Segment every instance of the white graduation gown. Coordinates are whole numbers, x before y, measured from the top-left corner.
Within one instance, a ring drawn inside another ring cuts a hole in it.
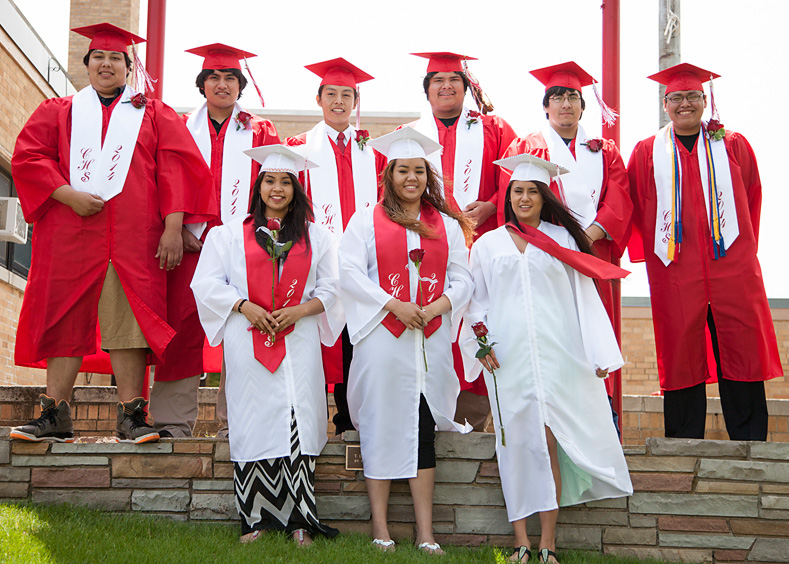
[[[470,426],[462,427],[452,421],[460,388],[453,367],[451,344],[473,289],[468,264],[468,253],[460,225],[453,219],[442,215],[449,244],[448,266],[443,293],[451,302],[452,309],[442,316],[442,325],[425,341],[428,369],[425,373],[422,349],[422,331],[406,329],[398,339],[381,322],[388,313],[382,308],[392,297],[379,286],[372,207],[354,213],[344,233],[339,252],[341,289],[350,339],[355,348],[348,381],[347,398],[352,422],[359,431],[365,477],[376,479],[399,479],[417,477],[418,417],[420,394],[424,394],[439,430],[471,431]],[[409,261],[410,300],[416,302],[417,275],[415,266]],[[421,248],[419,235],[409,230],[407,234],[407,249]]]
[[[310,224],[311,265],[301,303],[316,297],[324,304],[325,313],[300,319],[291,333],[285,336],[286,356],[274,374],[255,359],[250,324],[246,317],[231,308],[241,298],[249,299],[242,219],[212,229],[208,234],[191,284],[201,322],[212,347],[223,341],[227,374],[226,387],[231,459],[235,461],[251,461],[290,456],[291,450],[290,439],[291,407],[295,412],[302,454],[318,456],[327,441],[327,423],[325,385],[322,366],[320,343],[333,345],[345,324],[338,292],[337,248],[335,239],[326,229],[314,224]]]
[[[471,266],[475,289],[464,323],[461,339],[467,380],[474,380],[482,370],[488,390],[497,438],[497,456],[509,520],[516,521],[537,512],[557,509],[556,492],[544,430],[547,425],[557,438],[562,479],[561,506],[633,494],[626,462],[614,426],[603,380],[596,377],[595,368],[614,370],[624,365],[612,328],[593,281],[532,244],[522,254],[504,226],[482,236],[471,249]],[[488,343],[495,343],[494,350],[501,367],[495,371],[507,446],[502,447],[493,378],[474,357],[478,346],[469,327],[479,321],[484,321],[489,330]],[[543,221],[538,228],[566,248],[578,249],[569,231]]]

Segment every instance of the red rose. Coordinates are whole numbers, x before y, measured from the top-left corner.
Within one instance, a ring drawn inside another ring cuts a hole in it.
[[[356,139],[354,139],[358,142],[364,140],[369,140],[370,136],[369,135],[369,131],[367,130],[357,130],[356,133]]]
[[[484,323],[485,322],[480,321],[472,325],[472,329],[476,337],[479,338],[487,336],[488,332],[487,328]]]
[[[130,102],[135,109],[140,109],[145,107],[147,103],[147,97],[142,93],[138,93],[130,98]]]
[[[594,139],[590,139],[584,144],[588,150],[594,153],[598,152],[602,149],[604,144],[602,139],[596,138]]]
[[[279,218],[268,218],[267,221],[267,228],[271,231],[277,231],[281,229],[281,222]]]
[[[243,112],[239,112],[238,117],[239,122],[243,123],[247,123],[251,118],[252,116],[248,112],[242,111]]]
[[[482,113],[481,115],[479,112],[472,110],[471,109],[468,113],[468,117],[473,118],[481,117]]]
[[[419,249],[414,249],[409,252],[409,259],[416,264],[420,264],[423,258],[425,253],[424,249],[418,248]]]
[[[712,133],[724,128],[723,124],[719,122],[720,121],[711,118],[707,124],[707,130]]]

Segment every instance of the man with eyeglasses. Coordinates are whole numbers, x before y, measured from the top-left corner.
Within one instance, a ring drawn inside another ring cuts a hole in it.
[[[446,201],[475,222],[476,238],[499,226],[497,215],[499,179],[503,169],[493,164],[517,136],[511,126],[499,116],[483,114],[465,105],[466,92],[471,88],[473,97],[479,99],[479,109],[491,108],[484,94],[466,68],[466,62],[475,58],[448,52],[411,53],[429,60],[422,85],[430,107],[429,112],[423,112],[423,117],[410,125],[443,146],[443,150],[427,158],[442,177]],[[467,420],[477,432],[485,429],[491,411],[483,378],[471,383],[464,381],[462,358],[457,344],[453,342],[453,359],[461,388],[454,421],[461,423]]]
[[[632,207],[626,170],[618,148],[613,141],[590,137],[579,123],[586,107],[581,88],[594,84],[594,79],[575,62],[567,62],[531,71],[532,75],[545,85],[543,108],[547,121],[542,130],[515,140],[507,150],[505,157],[529,153],[564,167],[570,171],[552,180],[550,188],[576,216],[593,244],[593,248],[599,257],[609,261],[618,260],[624,251],[629,234]],[[615,317],[615,307],[613,293],[613,282],[598,285],[601,297],[613,325]],[[500,189],[502,195],[499,212],[503,220],[503,196],[509,182],[510,174],[503,174]],[[600,101],[604,117],[612,120],[615,114]],[[613,382],[607,377],[606,388],[610,399],[613,392]]]
[[[723,128],[711,97],[712,115],[708,122],[701,121],[707,102],[702,83],[720,76],[685,62],[648,77],[667,86],[663,106],[672,122],[653,136],[636,144],[628,166],[634,207],[633,234],[629,244],[631,261],[645,261],[649,278],[660,383],[664,393],[664,420],[666,437],[704,438],[706,411],[706,383],[717,378],[726,429],[731,440],[766,440],[768,417],[763,381],[783,375],[774,329],[757,256],[761,198],[761,183],[754,153],[744,136]]]

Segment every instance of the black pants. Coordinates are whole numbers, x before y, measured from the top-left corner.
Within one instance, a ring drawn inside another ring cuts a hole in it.
[[[420,395],[418,435],[418,452],[417,469],[428,469],[436,467],[435,434],[435,422],[424,395]]]
[[[722,409],[727,432],[731,440],[765,441],[767,437],[768,417],[764,382],[746,382],[730,380],[723,378],[716,330],[712,312],[708,309],[707,321],[711,336],[713,351],[717,365],[717,372]],[[688,388],[664,392],[665,437],[690,438],[704,439],[706,415],[706,383],[701,383]]]
[[[341,335],[342,343],[343,369],[343,382],[334,384],[334,398],[337,411],[331,420],[335,426],[336,434],[338,435],[345,431],[354,429],[349,412],[347,400],[347,388],[348,376],[353,355],[353,347],[351,344],[347,327],[345,327]]]

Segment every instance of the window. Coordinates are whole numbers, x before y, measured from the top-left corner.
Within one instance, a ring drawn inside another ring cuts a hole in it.
[[[32,224],[28,228],[28,238],[27,243],[23,245],[2,241],[0,241],[0,266],[12,271],[13,272],[26,279],[30,268],[32,243]],[[0,170],[0,196],[7,197],[15,197],[17,196],[12,179],[4,170]]]

